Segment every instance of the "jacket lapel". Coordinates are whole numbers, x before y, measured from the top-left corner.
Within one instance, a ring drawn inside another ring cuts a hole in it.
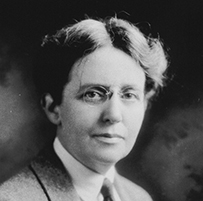
[[[70,176],[65,169],[62,163],[55,153],[53,149],[54,148],[49,148],[49,149],[42,152],[31,165],[35,172],[37,176],[51,200],[52,201],[81,201],[81,200],[76,191],[71,181],[71,177]]]

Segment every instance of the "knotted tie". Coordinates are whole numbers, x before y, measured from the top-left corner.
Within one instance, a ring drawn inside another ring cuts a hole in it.
[[[104,200],[105,201],[115,201],[115,199],[113,195],[113,184],[108,180],[110,179],[105,178],[103,184],[101,191],[102,196],[103,194]]]

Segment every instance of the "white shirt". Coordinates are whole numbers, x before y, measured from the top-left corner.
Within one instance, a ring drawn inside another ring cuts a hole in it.
[[[69,173],[72,179],[73,184],[77,192],[82,200],[87,201],[103,201],[103,197],[100,192],[103,183],[104,177],[108,178],[113,184],[115,172],[115,168],[114,166],[109,169],[105,176],[92,171],[86,167],[73,157],[72,155],[68,153],[62,145],[57,137],[56,137],[54,141],[54,149],[56,153]],[[117,192],[115,188],[113,190],[116,201],[121,201]]]

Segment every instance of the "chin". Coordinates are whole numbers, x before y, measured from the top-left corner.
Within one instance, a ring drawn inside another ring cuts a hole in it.
[[[106,154],[104,154],[99,156],[98,158],[100,161],[100,162],[108,164],[110,164],[114,165],[115,164],[123,158],[125,157],[122,155],[121,155],[110,153]]]

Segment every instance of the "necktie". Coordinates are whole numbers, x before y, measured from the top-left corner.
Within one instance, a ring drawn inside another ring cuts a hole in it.
[[[105,178],[103,184],[101,191],[102,196],[103,194],[104,200],[105,201],[115,201],[115,199],[113,195],[113,184],[108,180],[110,179]]]

